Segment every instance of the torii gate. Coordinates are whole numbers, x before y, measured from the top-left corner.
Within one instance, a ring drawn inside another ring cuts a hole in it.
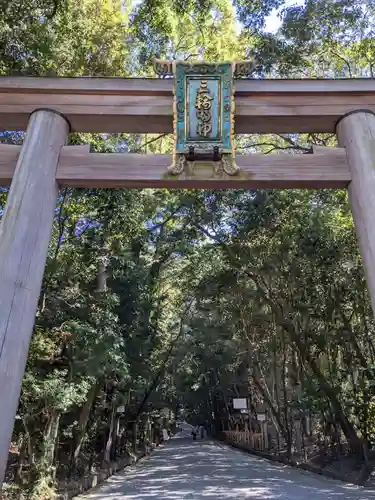
[[[0,145],[0,186],[11,185],[0,230],[0,485],[4,475],[8,452],[42,281],[59,187],[132,188],[152,187],[177,188],[348,188],[353,215],[374,311],[375,303],[375,79],[305,80],[272,80],[240,79],[235,82],[236,97],[235,132],[240,133],[332,133],[336,131],[341,148],[316,148],[311,155],[251,155],[237,156],[236,161],[240,170],[236,175],[216,174],[209,166],[173,177],[167,170],[172,161],[169,155],[115,154],[90,153],[87,146],[64,146],[70,131],[83,132],[171,133],[173,124],[173,79],[0,77],[0,128],[4,130],[28,130],[23,146]]]

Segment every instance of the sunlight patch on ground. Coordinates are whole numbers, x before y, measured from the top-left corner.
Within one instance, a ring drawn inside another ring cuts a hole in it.
[[[274,499],[278,498],[271,494],[270,490],[267,488],[228,488],[222,487],[220,488],[207,488],[202,491],[201,496],[204,497],[213,497],[222,499],[226,498],[231,499],[251,499],[255,498],[264,500],[267,499]]]

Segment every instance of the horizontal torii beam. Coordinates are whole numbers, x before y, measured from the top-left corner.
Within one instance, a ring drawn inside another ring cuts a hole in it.
[[[90,153],[88,144],[83,146],[62,146],[57,167],[56,180],[61,187],[102,188],[205,188],[211,189],[224,188],[346,188],[351,180],[346,154],[344,148],[314,148],[314,154],[281,154],[265,155],[257,154],[236,156],[241,173],[237,176],[227,176],[215,177],[211,167],[195,169],[194,177],[168,175],[167,168],[172,162],[171,155],[156,155],[121,153]],[[22,146],[0,145],[0,185],[6,186],[10,184]]]
[[[69,121],[74,132],[124,133],[172,133],[172,108],[173,98],[172,91],[173,83],[171,79],[103,78],[84,77],[67,78],[13,77],[0,77],[0,130],[25,130],[31,113],[40,108],[48,108],[62,113]],[[236,95],[236,133],[242,134],[259,133],[334,133],[336,124],[340,118],[348,113],[361,109],[375,112],[375,81],[370,79],[310,80],[274,80],[240,79],[235,81]]]

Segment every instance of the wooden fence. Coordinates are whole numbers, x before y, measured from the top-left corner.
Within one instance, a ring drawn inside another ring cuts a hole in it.
[[[254,433],[249,431],[222,431],[222,439],[226,442],[233,444],[243,445],[251,449],[258,451],[268,451],[268,437],[265,432],[258,433]]]

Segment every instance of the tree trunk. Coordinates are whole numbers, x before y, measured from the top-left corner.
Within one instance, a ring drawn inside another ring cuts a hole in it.
[[[358,436],[353,425],[349,420],[345,414],[334,390],[321,372],[315,360],[308,355],[308,362],[312,371],[318,380],[321,388],[329,399],[335,414],[335,419],[339,422],[350,447],[354,450],[360,453],[362,452],[362,440]]]
[[[73,453],[72,461],[73,463],[73,467],[75,467],[84,441],[86,430],[90,415],[91,410],[97,394],[100,384],[96,382],[91,388],[88,393],[86,401],[81,410],[79,420],[79,429],[78,434],[76,440],[76,444]]]
[[[283,403],[284,425],[286,438],[287,456],[289,460],[292,458],[292,429],[289,423],[289,411],[288,413],[289,399],[288,388],[286,383],[287,375],[289,375],[287,372],[287,356],[284,331],[281,336],[282,340],[282,348],[283,352],[282,361],[282,381],[283,399]]]
[[[43,440],[43,451],[42,462],[44,466],[46,471],[51,474],[51,476],[54,480],[55,472],[53,468],[55,458],[56,444],[58,435],[61,412],[53,409],[50,414],[45,430]]]
[[[138,415],[136,419],[133,423],[132,434],[132,448],[135,453],[137,450],[137,443],[138,427],[139,417]]]
[[[308,364],[312,372],[318,381],[321,388],[329,400],[335,415],[335,419],[339,422],[350,447],[357,452],[362,453],[362,441],[358,436],[352,424],[347,417],[333,387],[328,382],[321,371],[315,359],[309,351],[309,347],[301,340],[301,336],[299,331],[295,331],[295,328],[293,324],[281,317],[280,324],[289,334],[291,339],[295,344],[299,351],[302,360]]]
[[[110,418],[108,432],[108,436],[104,452],[104,462],[109,463],[110,463],[111,451],[113,436],[113,431],[115,422],[116,410],[116,406],[117,405],[113,404],[110,414]]]
[[[260,381],[257,377],[253,375],[253,379],[255,384],[258,388],[262,396],[266,402],[271,411],[273,417],[273,421],[275,425],[277,432],[282,435],[286,443],[288,442],[288,434],[283,424],[280,413],[276,408],[273,403],[267,391],[265,390]]]

